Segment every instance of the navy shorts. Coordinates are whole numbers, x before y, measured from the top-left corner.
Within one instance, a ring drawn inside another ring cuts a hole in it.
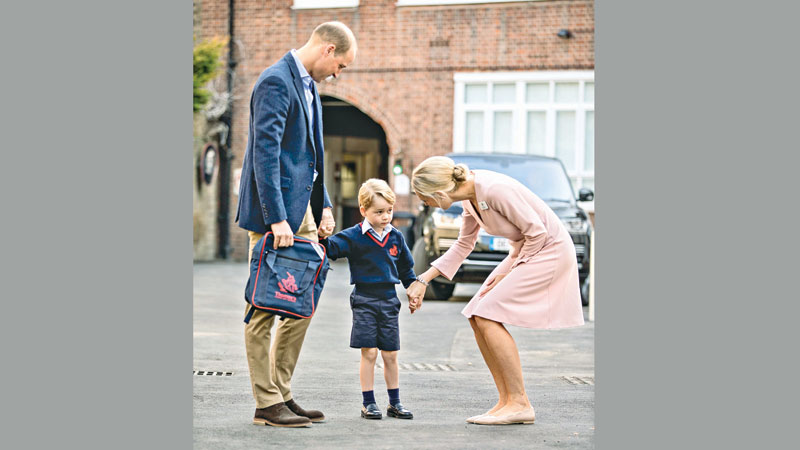
[[[396,351],[400,349],[398,319],[401,303],[395,294],[391,297],[366,295],[354,291],[350,297],[350,303],[353,315],[353,321],[351,335],[350,348],[376,348],[386,351]]]

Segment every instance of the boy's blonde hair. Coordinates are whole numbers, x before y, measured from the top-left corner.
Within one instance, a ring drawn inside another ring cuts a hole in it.
[[[365,209],[367,209],[373,204],[373,199],[376,195],[380,196],[391,205],[394,205],[396,198],[395,194],[384,180],[372,178],[362,184],[359,190],[358,197],[359,205]]]
[[[434,156],[428,158],[421,163],[413,170],[411,183],[413,187],[414,192],[426,197],[432,197],[435,191],[451,192],[457,189],[461,184],[467,180],[467,175],[469,172],[468,166],[462,163],[457,165],[452,159],[442,156]]]

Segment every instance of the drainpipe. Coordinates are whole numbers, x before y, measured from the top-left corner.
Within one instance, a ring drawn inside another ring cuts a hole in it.
[[[219,235],[218,256],[222,259],[229,259],[232,249],[230,242],[230,215],[231,163],[234,157],[231,147],[232,133],[234,74],[237,63],[234,58],[234,0],[229,0],[227,76],[227,89],[229,104],[220,120],[228,127],[225,136],[225,142],[222,142],[220,155],[219,192],[218,227]]]

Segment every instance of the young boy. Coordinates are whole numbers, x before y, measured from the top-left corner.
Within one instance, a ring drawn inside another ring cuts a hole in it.
[[[382,414],[376,403],[373,391],[374,367],[379,349],[384,362],[384,375],[389,396],[388,416],[405,419],[413,419],[413,414],[400,403],[398,359],[399,341],[398,316],[401,304],[396,295],[395,284],[402,282],[406,289],[416,280],[411,253],[401,233],[391,225],[395,195],[385,181],[378,179],[369,179],[360,187],[358,198],[363,222],[320,241],[326,248],[329,259],[347,257],[351,276],[350,284],[356,285],[350,297],[353,320],[350,347],[361,348],[360,374],[363,402],[361,417],[368,419],[382,419]]]

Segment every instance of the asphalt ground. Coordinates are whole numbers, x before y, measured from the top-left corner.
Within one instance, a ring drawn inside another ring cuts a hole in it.
[[[594,448],[594,323],[570,329],[545,331],[508,327],[519,349],[527,391],[536,412],[535,425],[487,426],[468,424],[464,419],[487,411],[497,400],[493,381],[475,343],[470,326],[460,311],[478,288],[477,284],[459,285],[449,301],[426,301],[418,312],[409,315],[403,287],[398,285],[398,295],[403,303],[400,318],[401,348],[399,355],[401,402],[414,413],[413,421],[385,417],[388,398],[381,368],[376,368],[375,385],[376,400],[384,412],[383,420],[365,420],[360,417],[359,351],[349,347],[351,321],[349,273],[346,261],[335,261],[308,331],[292,382],[294,399],[304,408],[323,410],[327,420],[307,428],[278,428],[252,425],[254,403],[245,354],[242,322],[245,306],[243,291],[248,276],[246,263],[198,263],[194,265],[193,440],[196,449],[309,448],[564,448],[587,449]],[[200,375],[200,371],[225,374]]]

